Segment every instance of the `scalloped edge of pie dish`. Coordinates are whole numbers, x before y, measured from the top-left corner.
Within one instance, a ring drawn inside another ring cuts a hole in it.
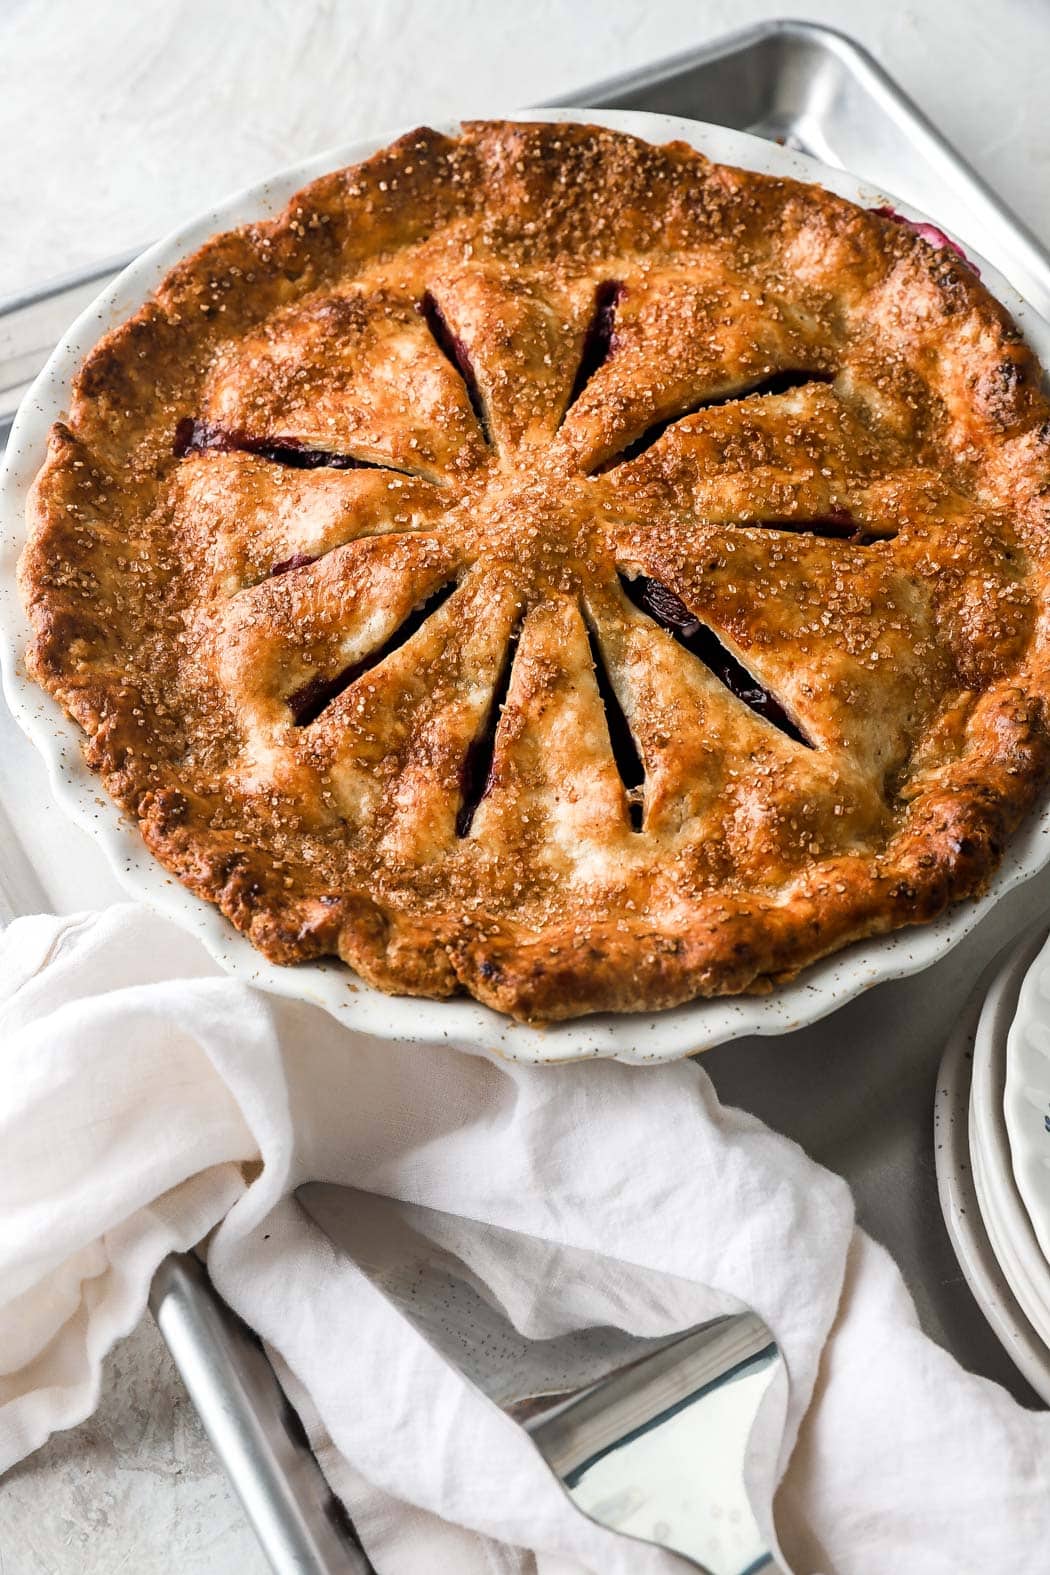
[[[605,1056],[640,1065],[673,1060],[748,1034],[783,1034],[815,1022],[871,986],[928,968],[962,940],[1006,893],[1050,863],[1050,789],[1012,839],[985,896],[960,904],[929,925],[904,929],[839,951],[768,995],[705,998],[655,1014],[602,1014],[546,1028],[523,1026],[469,999],[434,1000],[386,995],[361,981],[338,959],[286,967],[271,964],[210,905],[183,887],[155,858],[83,761],[80,728],[25,673],[22,656],[30,634],[14,577],[24,536],[26,494],[44,458],[48,428],[65,413],[73,374],[103,333],[134,313],[175,263],[219,231],[273,215],[309,180],[332,169],[361,161],[394,139],[395,132],[328,151],[280,172],[219,204],[150,248],[103,291],[72,325],[23,401],[11,432],[0,480],[0,670],[8,706],[44,759],[58,806],[99,843],[123,888],[196,934],[214,960],[231,975],[270,992],[319,1005],[349,1027],[383,1039],[447,1044],[520,1062],[551,1063]],[[511,112],[502,118],[541,121],[588,121],[658,142],[679,138],[716,161],[822,186],[866,208],[891,203],[906,219],[937,223],[878,187],[760,138],[700,122],[649,113],[552,110]],[[974,252],[984,282],[1017,321],[1044,368],[1050,365],[1050,328],[991,265]],[[436,129],[453,135],[460,123],[442,122]]]

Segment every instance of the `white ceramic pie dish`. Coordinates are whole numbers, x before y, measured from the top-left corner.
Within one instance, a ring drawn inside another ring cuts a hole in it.
[[[14,579],[24,532],[25,497],[43,458],[51,421],[66,413],[72,375],[102,334],[136,310],[173,264],[217,231],[272,215],[308,180],[332,168],[359,161],[392,139],[390,135],[336,149],[290,168],[234,196],[158,243],[121,274],[73,324],[24,401],[13,428],[0,481],[0,662],[8,705],[45,759],[53,792],[62,808],[98,841],[125,889],[196,933],[213,957],[231,974],[272,992],[316,1002],[352,1028],[383,1038],[446,1043],[527,1062],[554,1062],[604,1055],[639,1064],[670,1060],[746,1034],[783,1034],[815,1021],[874,984],[928,967],[956,945],[1006,892],[1050,861],[1050,793],[1012,841],[1003,864],[985,897],[957,907],[932,924],[854,946],[804,971],[797,980],[769,995],[700,1001],[658,1014],[600,1015],[545,1029],[523,1027],[470,1000],[436,1002],[387,996],[366,985],[336,961],[285,968],[268,963],[215,909],[183,888],[149,853],[136,830],[106,796],[81,758],[80,731],[53,699],[28,680],[21,662],[29,631]],[[875,187],[793,151],[723,128],[661,115],[551,110],[516,112],[515,118],[551,121],[586,119],[659,142],[679,137],[717,161],[817,183],[865,207],[891,202],[903,215],[920,221],[927,218]],[[1050,329],[990,265],[977,258],[984,281],[1017,320],[1044,366],[1050,365]]]

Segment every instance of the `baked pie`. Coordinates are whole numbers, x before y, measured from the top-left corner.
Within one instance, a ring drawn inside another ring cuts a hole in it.
[[[1047,772],[1050,411],[1022,336],[962,257],[896,221],[808,185],[718,166],[680,142],[660,147],[592,125],[493,123],[445,136],[425,129],[302,190],[276,219],[215,237],[171,272],[153,298],[90,354],[34,489],[21,578],[34,629],[30,668],[87,733],[87,757],[162,863],[281,964],[336,954],[380,989],[441,998],[461,991],[525,1020],[663,1007],[699,996],[766,989],[844,943],[928,918],[981,888]]]

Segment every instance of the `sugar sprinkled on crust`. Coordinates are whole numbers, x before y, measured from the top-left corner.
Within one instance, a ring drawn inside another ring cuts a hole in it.
[[[817,188],[713,165],[681,143],[659,148],[597,127],[479,122],[450,139],[425,129],[302,190],[276,220],[215,238],[171,272],[154,298],[89,356],[33,492],[21,580],[34,628],[30,667],[85,729],[87,756],[162,861],[280,963],[337,953],[381,989],[438,996],[464,991],[524,1019],[661,1007],[699,995],[763,989],[848,941],[926,919],[981,888],[1047,770],[1047,531],[1050,524],[1050,417],[1033,359],[1007,315],[957,256]]]

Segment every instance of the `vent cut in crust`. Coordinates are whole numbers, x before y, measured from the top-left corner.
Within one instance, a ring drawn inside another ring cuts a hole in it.
[[[493,123],[412,133],[361,165],[316,180],[274,220],[215,237],[170,273],[154,297],[89,356],[33,492],[21,578],[34,629],[30,669],[85,730],[87,757],[162,863],[281,964],[336,954],[380,989],[439,997],[461,992],[531,1021],[666,1006],[699,996],[766,989],[846,942],[924,920],[981,889],[1047,771],[1050,416],[1032,354],[965,259],[898,222],[807,185],[715,165],[681,142],[661,147],[589,125]]]

